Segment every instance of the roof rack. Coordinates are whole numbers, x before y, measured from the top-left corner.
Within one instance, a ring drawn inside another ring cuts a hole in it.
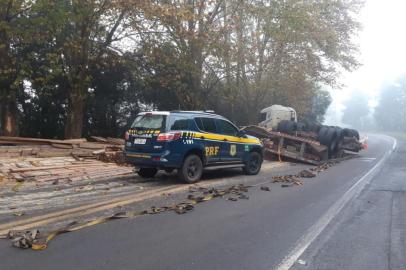
[[[214,114],[215,112],[214,110],[210,110],[196,111],[179,110],[172,110],[171,112],[189,113],[207,113]]]

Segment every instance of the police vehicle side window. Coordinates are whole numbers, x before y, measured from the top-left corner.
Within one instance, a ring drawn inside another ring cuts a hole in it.
[[[217,122],[220,130],[219,131],[221,134],[234,136],[237,134],[238,130],[236,127],[227,121],[219,119],[217,119]]]
[[[172,116],[171,119],[170,125],[169,129],[172,130],[189,130],[189,119],[183,117],[177,116]]]
[[[199,129],[206,132],[217,133],[216,126],[214,119],[210,118],[195,118],[196,123]]]

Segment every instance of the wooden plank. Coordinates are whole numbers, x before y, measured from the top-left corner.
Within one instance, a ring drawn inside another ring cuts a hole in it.
[[[85,142],[86,142],[88,141],[84,138],[79,138],[77,139],[70,139],[64,140],[62,141],[68,143],[73,144],[79,144]]]
[[[91,138],[97,142],[108,143],[108,140],[106,138],[95,136],[91,136]]]
[[[79,147],[81,148],[90,149],[104,149],[106,146],[106,144],[95,142],[83,142],[85,143],[80,143]]]
[[[107,141],[110,143],[118,145],[124,145],[125,141],[124,139],[117,138],[113,138],[109,137],[108,136]]]
[[[24,143],[28,144],[33,143],[35,144],[40,143],[50,144],[54,143],[63,144],[69,144],[67,145],[77,144],[83,141],[82,140],[81,138],[80,141],[76,141],[79,139],[71,140],[65,140],[45,139],[36,138],[22,137],[16,137],[4,136],[0,136],[0,143],[4,142],[3,141],[7,142]]]
[[[53,143],[50,145],[56,148],[65,149],[72,149],[73,147],[74,146],[67,144]]]

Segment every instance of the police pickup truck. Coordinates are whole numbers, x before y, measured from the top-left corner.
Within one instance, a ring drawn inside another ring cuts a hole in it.
[[[129,130],[125,133],[125,159],[139,168],[138,174],[142,177],[149,178],[154,177],[159,169],[170,172],[177,168],[179,178],[188,183],[194,183],[200,180],[204,167],[233,167],[229,165],[243,168],[243,172],[248,175],[256,175],[260,171],[263,159],[263,149],[260,139],[247,135],[224,117],[213,113],[202,111],[152,111],[140,113],[135,119]]]

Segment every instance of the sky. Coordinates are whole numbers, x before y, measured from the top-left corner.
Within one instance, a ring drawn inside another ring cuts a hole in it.
[[[359,16],[359,19],[363,27],[355,41],[359,44],[360,48],[359,62],[363,65],[358,69],[350,73],[344,73],[339,81],[345,85],[342,89],[335,89],[331,91],[333,101],[327,113],[326,120],[326,124],[340,124],[341,112],[343,110],[345,101],[350,97],[352,91],[361,91],[367,95],[370,100],[369,104],[373,107],[377,104],[377,93],[380,87],[385,83],[394,83],[397,77],[406,72],[406,0],[366,0],[365,5]]]

